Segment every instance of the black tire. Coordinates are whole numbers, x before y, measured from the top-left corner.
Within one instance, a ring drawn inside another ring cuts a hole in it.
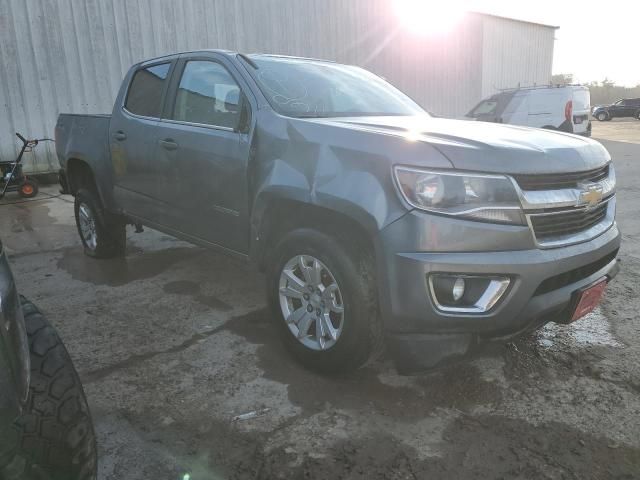
[[[38,194],[39,188],[38,182],[34,179],[30,178],[26,178],[24,182],[20,185],[18,191],[19,195],[23,198],[33,198]]]
[[[635,117],[638,120],[640,120],[640,110],[636,112]]]
[[[605,112],[600,112],[596,115],[596,119],[599,121],[606,121],[610,120],[610,119],[609,115]]]
[[[22,417],[16,421],[20,439],[17,455],[3,473],[5,480],[94,480],[97,474],[97,455],[95,435],[87,402],[80,380],[69,355],[56,331],[34,304],[21,297],[22,306],[29,343],[31,367],[31,377],[28,402]]]
[[[374,275],[373,260],[365,249],[354,246],[348,249],[342,243],[327,235],[311,229],[300,229],[287,234],[276,247],[271,261],[267,267],[267,285],[268,297],[274,320],[285,345],[292,355],[307,368],[323,373],[347,372],[363,366],[380,355],[383,349],[382,329],[378,306]],[[344,324],[342,332],[335,344],[326,350],[313,350],[302,344],[289,329],[284,318],[279,301],[279,283],[282,270],[288,261],[298,255],[310,255],[321,261],[332,273],[341,290],[344,309]]]
[[[77,228],[84,248],[85,255],[95,258],[112,258],[118,256],[124,255],[126,244],[126,224],[122,219],[115,215],[105,212],[98,196],[94,190],[80,188],[75,195],[74,209]],[[80,209],[81,205],[86,206],[90,211],[95,222],[95,246],[92,246],[83,235],[80,223]]]

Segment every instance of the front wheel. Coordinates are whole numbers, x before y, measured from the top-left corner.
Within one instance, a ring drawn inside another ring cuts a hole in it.
[[[605,121],[609,119],[609,115],[604,112],[601,112],[596,115],[596,119],[600,121]]]
[[[276,248],[273,262],[269,266],[267,276],[267,287],[273,315],[286,347],[296,359],[309,369],[327,373],[353,370],[364,365],[381,351],[382,333],[378,311],[372,262],[360,247],[347,249],[333,238],[314,230],[302,229],[288,234]]]
[[[86,255],[96,258],[110,258],[124,254],[126,238],[125,222],[105,212],[95,191],[86,189],[79,189],[75,197],[74,209],[77,227]]]

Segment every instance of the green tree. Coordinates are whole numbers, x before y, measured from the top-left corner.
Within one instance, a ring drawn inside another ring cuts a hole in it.
[[[562,74],[556,74],[552,75],[551,82],[552,84],[557,85],[564,85],[573,83],[573,74],[566,74],[560,73]]]

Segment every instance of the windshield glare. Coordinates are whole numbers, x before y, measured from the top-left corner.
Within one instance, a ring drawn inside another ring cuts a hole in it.
[[[254,69],[249,67],[260,88],[273,108],[280,114],[295,117],[316,117],[394,115],[414,115],[425,114],[424,110],[402,92],[372,73],[357,67],[308,60],[252,55],[251,59],[258,68]]]

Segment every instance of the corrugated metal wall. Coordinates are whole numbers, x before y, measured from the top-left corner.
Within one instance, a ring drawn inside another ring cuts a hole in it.
[[[493,79],[493,73],[483,70],[482,61],[493,61],[486,47],[483,54],[483,23],[489,17],[470,15],[448,36],[422,37],[406,32],[397,24],[390,0],[0,0],[0,160],[12,159],[18,150],[12,132],[19,131],[32,136],[51,136],[58,112],[108,113],[128,66],[144,59],[164,54],[203,48],[225,48],[244,52],[263,52],[320,57],[364,66],[387,78],[428,109],[442,115],[461,115],[480,98],[485,77]],[[57,168],[53,145],[40,149],[25,160],[27,171],[51,171]],[[491,71],[511,78],[511,73],[520,71],[521,67],[503,65],[507,62],[521,63],[522,52],[503,62],[500,70],[492,63]],[[496,33],[484,35],[484,44],[499,49],[512,45]],[[540,52],[542,60],[531,60],[544,63],[551,53]]]
[[[549,27],[501,18],[484,16],[483,24],[482,96],[489,95],[501,89],[548,84],[551,80],[555,29]]]

